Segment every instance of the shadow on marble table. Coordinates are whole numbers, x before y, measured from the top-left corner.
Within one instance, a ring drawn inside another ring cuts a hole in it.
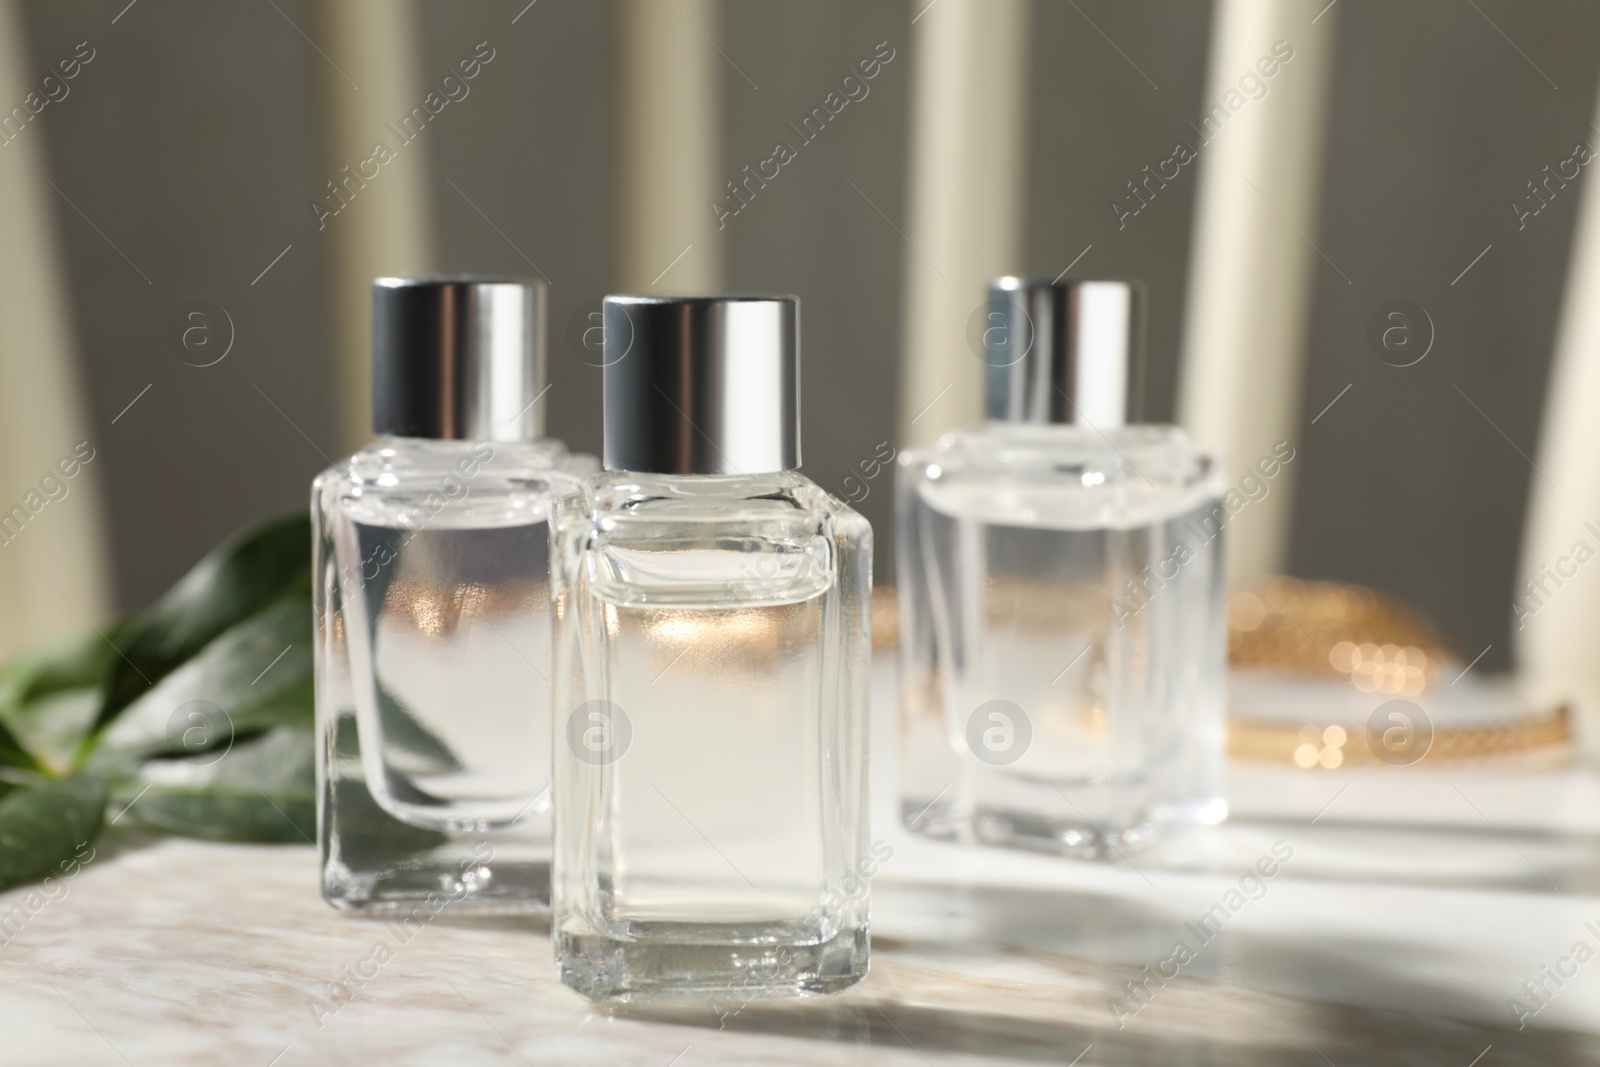
[[[1146,981],[1141,998],[1132,997],[1128,986],[1150,975],[1128,959],[1159,960],[1170,944],[1176,925],[1171,914],[1109,896],[986,887],[980,891],[896,890],[885,903],[897,913],[925,915],[929,934],[892,937],[875,937],[872,973],[861,986],[829,999],[617,1008],[614,1015],[707,1030],[786,1036],[851,1046],[911,1049],[925,1057],[957,1053],[1004,1061],[1183,1067],[1468,1067],[1492,1047],[1480,1067],[1546,1067],[1600,1063],[1600,1036],[1548,1028],[1523,1030],[1489,1021],[1507,1018],[1504,1003],[1489,1003],[1447,983],[1423,981],[1417,972],[1447,973],[1471,957],[1398,960],[1404,946],[1304,936],[1287,941],[1222,931],[1170,982]],[[1264,991],[1321,973],[1332,995],[1326,1000]],[[1363,987],[1397,1006],[1383,1010],[1338,1000],[1337,991]]]
[[[1294,867],[1285,867],[1283,876],[1290,880],[1509,891],[1572,896],[1600,896],[1600,835],[1569,830],[1518,827],[1468,826],[1399,821],[1374,822],[1333,817],[1309,829],[1303,821],[1242,818],[1230,820],[1230,828],[1262,831],[1268,836],[1293,835],[1299,853]],[[1164,870],[1194,869],[1181,861],[1165,865]]]

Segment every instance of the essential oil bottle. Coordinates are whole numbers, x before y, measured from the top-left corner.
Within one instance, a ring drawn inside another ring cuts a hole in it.
[[[791,297],[676,298],[613,296],[603,302],[605,469],[558,506],[553,526],[552,589],[555,617],[555,854],[552,878],[552,922],[558,972],[565,983],[594,1000],[639,1001],[686,995],[729,1000],[834,992],[859,981],[868,966],[868,904],[859,872],[867,867],[867,767],[871,529],[865,520],[799,473],[798,301]]]
[[[947,435],[934,447],[901,453],[897,482],[897,564],[901,626],[902,810],[909,828],[938,838],[1014,846],[1095,858],[1108,857],[1183,825],[1218,823],[1227,813],[1221,782],[1225,637],[1220,500],[1226,488],[1220,455],[1195,445],[1177,427],[1126,425],[1130,369],[1142,339],[1143,288],[1135,281],[1044,281],[1001,278],[990,285],[985,334],[987,424]]]
[[[375,441],[319,476],[313,486],[318,816],[324,897],[340,908],[409,907],[539,907],[548,901],[551,717],[548,528],[552,500],[593,469],[542,434],[544,287],[522,280],[381,278],[373,284]]]

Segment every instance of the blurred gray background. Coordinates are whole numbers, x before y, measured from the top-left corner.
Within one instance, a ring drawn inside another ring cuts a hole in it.
[[[1575,183],[1520,232],[1509,204],[1540,171],[1588,139],[1600,58],[1600,7],[1569,2],[1340,0],[1308,364],[1302,404],[1307,422],[1350,386],[1302,438],[1289,558],[1292,574],[1363,582],[1398,595],[1433,617],[1468,655],[1493,644],[1482,666],[1506,667],[1513,577],[1534,446],[1578,195]],[[324,183],[316,89],[325,59],[299,30],[317,22],[308,2],[97,1],[69,4],[30,0],[23,6],[33,81],[86,38],[98,50],[67,103],[41,116],[53,198],[107,499],[117,608],[145,605],[225,534],[257,518],[305,505],[309,480],[339,450],[330,348],[329,252],[306,205]],[[525,0],[415,3],[425,79],[491,38],[498,54],[465,103],[428,131],[427,183],[437,270],[527,274],[526,254],[550,275],[551,432],[579,450],[599,451],[599,375],[567,345],[568,320],[617,284],[616,6],[591,0],[542,0],[509,25]],[[1173,418],[1195,196],[1192,173],[1172,182],[1132,226],[1120,231],[1108,201],[1145,165],[1166,157],[1201,113],[1211,5],[1193,0],[1034,2],[1029,56],[1024,271],[1053,277],[1089,247],[1073,274],[1141,276],[1152,293],[1145,414],[1154,422]],[[806,152],[724,232],[722,253],[728,289],[793,291],[803,298],[805,471],[835,493],[858,461],[896,437],[904,263],[906,198],[910,62],[894,62],[872,84],[871,96]],[[903,47],[926,0],[749,0],[719,7],[722,173],[766,157],[773,141],[881,39]],[[1433,354],[1417,368],[1389,368],[1368,351],[1363,332],[1374,307],[1399,297],[1425,306],[1438,331]],[[197,297],[226,307],[237,333],[229,359],[204,370],[180,363],[164,340],[172,309]],[[891,576],[891,488],[882,477],[860,506],[877,528],[880,582]],[[254,285],[261,268],[289,243],[294,248]],[[148,383],[138,407],[109,424]],[[734,66],[760,75],[755,92]]]

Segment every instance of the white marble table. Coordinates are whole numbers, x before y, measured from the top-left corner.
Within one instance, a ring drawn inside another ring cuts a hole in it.
[[[397,939],[383,922],[335,913],[318,899],[312,848],[217,845],[112,832],[96,860],[0,945],[0,1065],[79,1065],[591,1064],[691,1067],[703,1064],[1097,1064],[1495,1067],[1600,1063],[1600,961],[1562,963],[1579,940],[1600,951],[1600,776],[1581,768],[1544,766],[1320,771],[1234,766],[1229,786],[1236,817],[1220,832],[1118,865],[1080,864],[994,850],[953,848],[905,835],[892,817],[892,691],[882,671],[875,753],[875,833],[895,849],[873,884],[874,951],[871,976],[854,991],[825,1000],[614,1012],[595,1009],[555,982],[546,927],[534,919],[473,920],[444,914],[370,968],[375,943]],[[1191,927],[1278,841],[1294,854],[1203,946]],[[1507,1000],[1556,965],[1571,971],[1522,1030]],[[1165,985],[1150,980],[1140,1009],[1125,988],[1163,965],[1180,937],[1199,950]],[[362,965],[349,1002],[329,1013],[328,986]],[[0,896],[0,913],[27,897],[18,889]]]

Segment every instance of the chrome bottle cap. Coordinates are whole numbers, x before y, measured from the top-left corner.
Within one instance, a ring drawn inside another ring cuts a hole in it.
[[[986,417],[992,420],[1013,422],[1083,424],[1102,429],[1122,426],[1126,420],[1130,366],[1135,365],[1143,343],[1144,286],[1134,280],[1042,280],[1005,277],[990,282],[983,340],[986,371]]]
[[[543,421],[538,398],[543,387],[545,288],[542,282],[466,277],[423,278],[377,278],[373,285],[373,430],[380,435],[451,440],[530,440],[542,435]]]
[[[674,474],[754,474],[796,469],[799,465],[798,298],[787,296],[672,297],[612,295],[603,299],[604,403],[604,463],[605,469]]]

